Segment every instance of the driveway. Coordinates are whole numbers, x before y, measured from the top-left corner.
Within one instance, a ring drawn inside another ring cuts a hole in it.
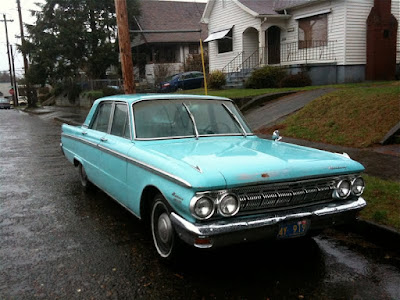
[[[270,101],[259,107],[254,108],[245,113],[245,117],[248,123],[253,131],[265,126],[271,126],[276,123],[279,119],[292,113],[300,109],[308,103],[319,97],[331,92],[336,89],[331,88],[321,89],[301,92],[297,93]]]

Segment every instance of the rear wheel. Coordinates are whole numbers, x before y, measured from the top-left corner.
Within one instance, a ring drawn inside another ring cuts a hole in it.
[[[152,204],[150,220],[151,226],[151,230],[154,243],[156,249],[159,255],[163,258],[167,258],[169,259],[175,256],[180,242],[175,233],[170,217],[170,211],[166,204],[166,200],[164,198],[161,194],[157,194],[154,199]]]
[[[91,187],[91,183],[88,179],[86,172],[82,164],[79,164],[78,169],[80,179],[81,183],[82,186],[85,191],[88,191]]]

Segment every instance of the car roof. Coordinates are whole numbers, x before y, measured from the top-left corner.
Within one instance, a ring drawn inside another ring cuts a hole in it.
[[[126,102],[130,104],[141,101],[148,100],[169,100],[167,99],[176,100],[183,99],[204,100],[225,100],[232,101],[231,99],[223,97],[199,95],[183,94],[126,94],[122,95],[115,95],[101,98],[97,99],[95,103],[106,100],[110,100]]]

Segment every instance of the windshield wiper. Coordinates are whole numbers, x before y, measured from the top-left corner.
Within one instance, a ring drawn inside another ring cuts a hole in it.
[[[222,105],[226,110],[232,118],[239,126],[242,132],[244,137],[246,138],[247,136],[247,134],[244,128],[235,114],[229,109],[225,103],[222,103]]]
[[[196,123],[193,115],[185,103],[182,103],[182,104],[185,108],[192,122],[194,127],[195,135],[196,139],[199,139],[199,135]]]

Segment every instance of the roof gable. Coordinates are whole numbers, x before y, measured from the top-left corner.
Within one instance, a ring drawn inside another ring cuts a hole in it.
[[[233,0],[237,5],[245,11],[254,16],[276,15],[280,14],[277,12],[290,8],[299,6],[317,1],[318,0]],[[202,20],[207,22],[213,8],[214,4],[216,0],[209,0],[205,9]]]
[[[153,31],[162,30],[202,30],[201,34],[196,32],[159,33],[142,33],[141,39],[148,43],[177,42],[198,42],[198,39],[207,37],[207,28],[200,23],[201,17],[205,7],[205,3],[189,2],[163,1],[141,1],[140,4],[141,10],[141,14],[137,19],[137,26],[141,30],[155,30]]]

